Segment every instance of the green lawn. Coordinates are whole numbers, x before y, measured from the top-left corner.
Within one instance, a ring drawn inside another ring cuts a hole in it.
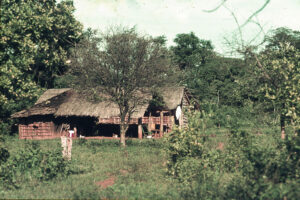
[[[177,188],[179,184],[173,179],[166,177],[166,161],[165,156],[162,150],[163,146],[163,141],[145,140],[129,140],[126,149],[119,147],[118,141],[112,140],[89,140],[83,143],[76,139],[73,144],[72,155],[72,164],[75,168],[79,169],[80,173],[71,175],[66,178],[57,178],[51,181],[41,182],[34,180],[22,183],[21,188],[12,190],[0,191],[0,198],[17,199],[17,198],[36,199],[47,199],[52,198],[59,199],[80,198],[87,199],[85,198],[132,199],[178,199],[179,196]],[[8,148],[11,155],[15,154],[19,149],[24,148],[26,142],[15,137],[6,140],[5,146]],[[43,149],[50,149],[60,145],[60,139],[50,140],[38,141]],[[98,183],[106,180],[112,182],[113,179],[114,184],[104,189]]]

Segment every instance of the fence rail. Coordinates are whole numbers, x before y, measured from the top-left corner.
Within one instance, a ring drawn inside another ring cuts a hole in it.
[[[129,122],[129,124],[150,124],[148,123],[156,124],[160,124],[161,122],[161,121],[160,117],[142,117],[140,118],[131,118]],[[121,122],[120,117],[114,117],[110,118],[99,118],[99,119],[98,123],[107,124],[120,124]],[[163,125],[169,125],[173,124],[173,123],[170,116],[164,116],[163,119]],[[129,119],[127,118],[124,120],[126,121]]]

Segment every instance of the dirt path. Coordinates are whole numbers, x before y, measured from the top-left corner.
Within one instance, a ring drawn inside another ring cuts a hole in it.
[[[114,176],[110,176],[110,177],[102,181],[99,181],[95,182],[96,185],[101,187],[101,189],[106,189],[106,188],[114,185],[116,180],[118,179]],[[120,172],[123,176],[129,173],[128,172],[128,171],[123,169],[121,169]]]

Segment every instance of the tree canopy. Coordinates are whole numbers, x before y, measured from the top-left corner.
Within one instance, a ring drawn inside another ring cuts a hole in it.
[[[2,38],[1,43],[1,62],[5,63],[9,61],[18,62],[18,69],[25,73],[30,74],[38,85],[49,88],[53,87],[53,82],[56,76],[64,73],[66,69],[66,61],[69,55],[69,49],[73,46],[75,42],[78,42],[82,33],[82,25],[74,18],[73,13],[74,9],[72,1],[63,1],[57,4],[55,0],[45,1],[46,0],[28,1],[5,1],[1,2],[1,34]],[[20,63],[19,59],[25,59]]]
[[[138,105],[145,103],[145,96],[140,93],[148,92],[153,88],[160,87],[174,79],[170,76],[174,73],[174,69],[171,64],[169,53],[163,42],[157,42],[156,38],[140,35],[133,29],[119,27],[113,28],[99,37],[95,34],[91,33],[74,48],[74,53],[72,57],[71,72],[76,78],[74,80],[74,86],[86,93],[91,93],[96,96],[101,93],[107,94],[109,100],[117,104],[120,112],[119,116],[121,120],[121,143],[125,146],[125,133],[128,127],[128,121]]]
[[[176,45],[171,47],[172,52],[173,50],[174,56],[174,62],[178,64],[181,70],[182,69],[197,67],[206,63],[209,58],[213,55],[213,47],[210,41],[200,39],[192,32],[187,34],[186,33],[178,34],[174,40],[174,41]]]
[[[300,51],[290,44],[291,43],[279,43],[277,48],[268,48],[260,54],[258,59],[260,63],[257,63],[258,67],[256,67],[256,75],[259,80],[260,78],[262,83],[259,88],[264,92],[266,98],[272,101],[279,108],[282,134],[282,138],[286,137],[285,136],[285,121],[287,117],[291,117],[294,121],[299,123],[299,112],[300,104],[299,106],[300,95],[300,71],[299,67],[300,57]]]
[[[73,16],[74,9],[72,1],[62,1],[58,3],[54,0],[24,0],[16,1],[2,0],[0,10],[1,15],[0,22],[0,63],[1,67],[0,72],[0,119],[6,119],[10,114],[27,106],[35,101],[42,87],[51,88],[57,76],[63,74],[66,70],[66,61],[69,55],[69,49],[80,39],[82,31],[82,26]]]
[[[271,34],[266,36],[265,39],[267,43],[266,47],[269,49],[280,48],[282,47],[282,44],[280,43],[284,43],[288,42],[289,43],[299,50],[300,48],[300,31],[293,30],[283,27],[282,27],[272,30]]]

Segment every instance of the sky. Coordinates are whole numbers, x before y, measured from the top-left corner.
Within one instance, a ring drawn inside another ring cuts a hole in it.
[[[92,28],[105,32],[105,30],[111,26],[122,26],[131,27],[135,26],[139,33],[154,36],[166,35],[168,41],[168,45],[174,45],[173,41],[177,34],[194,32],[200,39],[211,40],[217,52],[226,55],[229,49],[225,41],[233,41],[237,38],[241,38],[237,30],[237,24],[231,12],[233,12],[240,26],[247,19],[268,0],[227,0],[225,4],[226,8],[223,6],[213,12],[206,11],[216,8],[222,0],[74,0],[74,5],[76,9],[75,16],[84,26],[84,28]],[[252,22],[242,27],[242,38],[246,43],[258,43],[261,37],[272,29],[280,27],[286,27],[291,29],[300,31],[300,0],[270,0],[266,7],[256,16],[252,18]],[[263,32],[259,35],[260,30],[259,26],[263,27]],[[237,34],[240,37],[232,37]]]

